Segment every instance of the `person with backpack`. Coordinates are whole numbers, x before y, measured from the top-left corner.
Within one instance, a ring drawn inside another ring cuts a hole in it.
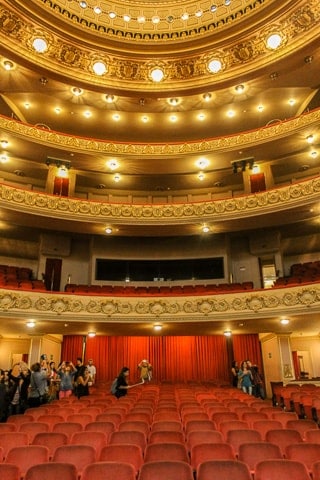
[[[118,398],[125,396],[128,392],[128,390],[144,383],[144,379],[139,383],[131,385],[128,384],[128,379],[130,372],[129,368],[125,366],[121,370],[118,376],[113,382],[111,388],[111,393],[115,395]]]

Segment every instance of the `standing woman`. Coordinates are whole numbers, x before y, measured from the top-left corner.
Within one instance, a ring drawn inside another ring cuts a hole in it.
[[[234,360],[232,363],[231,369],[232,377],[232,386],[237,388],[241,388],[239,385],[239,380],[238,373],[239,371],[238,362]]]
[[[89,394],[89,386],[88,384],[91,380],[90,374],[88,369],[87,366],[82,365],[79,369],[78,372],[76,380],[76,385],[75,392],[77,397],[79,398],[83,396],[88,396]]]
[[[248,368],[246,360],[245,362],[244,360],[241,364],[238,374],[238,376],[241,382],[241,387],[244,393],[249,393],[247,394],[252,395],[252,384],[253,386],[252,379],[252,375],[251,370]]]
[[[128,384],[128,379],[130,371],[128,367],[123,367],[120,372],[117,378],[116,386],[115,395],[118,398],[122,397],[126,395],[128,390],[138,385],[144,384],[144,380],[137,384],[131,385]]]

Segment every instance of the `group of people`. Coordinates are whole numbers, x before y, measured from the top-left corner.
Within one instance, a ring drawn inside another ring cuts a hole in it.
[[[241,389],[246,393],[250,395],[254,395],[255,397],[265,399],[265,392],[263,379],[261,374],[257,365],[253,365],[250,360],[245,360],[241,362],[240,366],[239,368],[237,360],[232,362],[231,370],[232,376],[232,383],[234,387]]]
[[[39,362],[34,363],[30,368],[25,362],[19,362],[14,364],[10,370],[4,370],[0,369],[0,422],[5,422],[9,415],[24,413],[27,408],[31,407],[35,407],[54,399],[67,397],[74,394],[79,398],[83,396],[89,395],[89,387],[95,383],[96,375],[96,368],[93,363],[92,359],[88,359],[88,364],[84,365],[81,358],[77,358],[75,365],[70,361],[62,361],[57,368],[54,361],[48,362],[46,355],[42,355]]]

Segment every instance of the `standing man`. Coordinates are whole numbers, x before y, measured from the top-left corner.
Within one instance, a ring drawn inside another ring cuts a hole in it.
[[[141,379],[142,380],[146,381],[150,381],[152,377],[152,366],[147,359],[143,359],[138,365],[139,375]]]
[[[93,363],[93,359],[89,359],[88,362],[87,366],[91,379],[92,384],[96,383],[95,382],[96,372],[96,368],[94,364]]]

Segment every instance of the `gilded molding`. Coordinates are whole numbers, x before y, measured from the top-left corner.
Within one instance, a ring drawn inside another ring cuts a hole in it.
[[[68,38],[56,33],[41,25],[18,16],[17,12],[10,11],[9,7],[0,9],[0,38],[7,49],[17,51],[24,59],[49,70],[57,75],[67,76],[105,89],[107,84],[119,90],[119,83],[121,79],[121,88],[134,90],[171,92],[173,88],[203,88],[214,81],[215,85],[235,77],[241,72],[255,71],[277,60],[281,57],[291,54],[305,46],[307,39],[309,43],[317,40],[319,33],[318,25],[320,21],[320,3],[316,0],[300,1],[296,8],[284,13],[275,20],[264,25],[256,25],[253,33],[248,33],[244,44],[236,38],[224,39],[223,43],[215,42],[216,47],[212,49],[212,41],[202,42],[201,53],[196,53],[196,48],[190,49],[189,57],[185,48],[168,56],[168,49],[165,47],[163,54],[159,51],[156,57],[144,51],[142,59],[133,52],[128,53],[110,44],[102,43],[94,50],[79,39],[77,44],[71,44]],[[266,47],[266,39],[269,33],[279,32],[283,37],[283,45],[276,51],[272,51]],[[46,38],[49,49],[40,56],[32,49],[32,40],[39,36]],[[150,69],[156,66],[163,67],[165,74],[164,80],[155,86],[149,76]],[[211,58],[220,58],[224,69],[213,77],[206,66]],[[106,73],[100,77],[94,74],[92,67],[97,58],[108,66]],[[136,50],[143,39],[138,38],[135,45]],[[121,35],[121,42],[127,38]],[[193,36],[187,36],[189,42]],[[135,38],[129,38],[131,44]],[[117,35],[121,30],[117,29]]]
[[[0,311],[2,316],[9,315],[31,315],[35,318],[40,318],[45,315],[46,319],[58,319],[71,321],[72,319],[91,320],[94,314],[95,321],[112,319],[126,321],[152,318],[176,321],[200,320],[204,319],[218,320],[226,318],[230,319],[247,319],[256,315],[263,316],[293,313],[307,313],[307,309],[311,307],[314,314],[320,311],[320,283],[314,283],[310,285],[289,288],[261,290],[250,292],[232,293],[221,295],[216,295],[185,297],[181,296],[159,297],[116,297],[96,296],[92,297],[83,295],[61,294],[37,292],[28,292],[0,289]]]
[[[227,220],[267,213],[276,209],[283,210],[300,204],[304,205],[319,199],[320,187],[320,176],[295,184],[276,189],[240,197],[203,202],[159,205],[154,204],[146,205],[141,205],[86,201],[81,199],[70,198],[54,196],[16,188],[0,183],[0,206],[4,208],[17,209],[21,212],[45,215],[51,217],[68,219],[72,221],[104,221],[111,220],[129,224],[140,222],[143,224],[174,223],[181,221],[185,223],[192,223],[204,217],[209,220]]]
[[[105,140],[77,137],[57,132],[39,128],[35,126],[23,123],[0,115],[0,129],[27,141],[31,141],[41,145],[50,146],[59,149],[83,153],[90,153],[132,156],[154,155],[167,157],[179,155],[204,154],[211,152],[222,153],[226,151],[239,150],[239,147],[247,148],[273,141],[296,134],[305,128],[319,125],[320,119],[320,107],[308,113],[255,130],[223,137],[209,138],[193,142],[168,144],[162,143],[157,144],[153,143],[146,144],[136,143],[121,143]]]

